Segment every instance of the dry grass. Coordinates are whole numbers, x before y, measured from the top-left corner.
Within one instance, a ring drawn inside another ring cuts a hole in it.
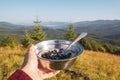
[[[91,80],[120,80],[120,56],[113,55],[111,54],[98,52],[90,51],[85,51],[83,52],[85,53],[80,56],[79,57],[74,65],[74,66],[71,67],[71,69],[78,71],[83,74],[87,75],[90,79]]]
[[[70,69],[78,72],[79,73],[80,73],[90,78],[90,80],[120,80],[120,56],[113,55],[111,54],[98,52],[90,51],[85,50],[83,54],[77,58],[76,62],[72,65]],[[0,80],[6,80],[16,69],[20,67],[23,61],[24,56],[26,52],[26,49],[19,47],[12,49],[14,48],[10,48],[6,47],[8,48],[0,48],[0,63],[1,61],[0,66]],[[68,73],[64,73],[64,71],[61,71],[58,75],[49,79],[46,80],[64,80],[62,79],[67,80],[83,80],[83,78],[71,76],[72,75]]]
[[[120,56],[113,55],[108,53],[97,52],[93,51],[89,51],[85,50],[84,53],[85,54],[80,55],[77,59],[75,63],[72,65],[70,69],[77,72],[82,74],[88,77],[89,77],[90,80],[120,80]],[[66,74],[62,71],[61,73],[57,75],[58,76],[47,80],[64,80],[62,79],[67,80],[85,80],[81,77],[76,77],[69,75],[71,74]]]
[[[19,68],[23,61],[24,56],[26,52],[26,49],[19,47],[14,48],[6,47],[4,48],[0,48],[0,80],[7,80],[8,77],[18,68]]]

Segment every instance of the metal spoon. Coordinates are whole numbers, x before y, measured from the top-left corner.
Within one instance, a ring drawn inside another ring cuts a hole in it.
[[[70,49],[72,45],[73,45],[77,42],[83,38],[87,35],[87,32],[83,32],[70,44],[65,50],[65,52]]]

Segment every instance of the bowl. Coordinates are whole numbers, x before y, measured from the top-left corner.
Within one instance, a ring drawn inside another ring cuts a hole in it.
[[[49,59],[41,57],[41,55],[50,50],[57,49],[58,49],[58,50],[62,48],[62,49],[66,49],[72,42],[73,41],[63,40],[48,40],[40,42],[36,44],[35,45],[35,52],[38,58],[39,62],[39,66],[43,68],[45,68],[51,70],[61,70],[68,69],[75,61],[80,54],[83,53],[84,48],[83,47],[81,44],[77,43],[74,44],[69,50],[73,52],[70,58],[60,59]]]

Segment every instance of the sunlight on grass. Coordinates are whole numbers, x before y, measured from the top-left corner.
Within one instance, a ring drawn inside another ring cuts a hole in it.
[[[90,51],[85,50],[83,54],[79,56],[75,62],[70,68],[70,70],[72,70],[82,74],[90,78],[90,80],[120,80],[120,56],[113,55],[111,54],[98,52]],[[0,48],[0,63],[1,61],[0,68],[0,80],[6,80],[14,71],[20,67],[23,61],[24,57],[24,56],[26,53],[27,49],[26,49],[19,47],[15,48],[11,48],[5,47],[7,48]],[[58,75],[46,80],[64,80],[62,79],[67,80],[85,80],[81,77],[75,77],[70,75],[72,74],[68,73],[64,73],[64,71],[61,71]]]
[[[3,48],[0,48],[0,63],[1,61],[0,68],[0,80],[7,80],[7,79],[16,69],[20,67],[23,61],[24,56],[26,52],[26,49],[24,49],[20,47],[13,48],[7,47]]]

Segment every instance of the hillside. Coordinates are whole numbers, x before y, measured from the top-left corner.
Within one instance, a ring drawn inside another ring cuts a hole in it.
[[[85,50],[83,54],[79,56],[75,63],[71,66],[70,70],[72,70],[76,72],[85,76],[91,80],[120,80],[120,56],[113,55],[111,54],[98,52],[90,51]],[[25,54],[27,50],[23,48],[17,47],[13,49],[9,48],[0,48],[0,63],[1,61],[0,68],[0,80],[6,80],[16,69],[20,67],[23,61],[24,57]],[[71,75],[68,71],[68,73],[64,73],[64,71],[61,71],[58,75],[49,79],[46,80],[64,80],[62,79],[67,80],[85,80],[81,77],[77,77],[79,76],[73,74],[71,77]]]
[[[0,28],[1,28],[5,29],[3,28],[8,29],[12,29],[21,28],[25,27],[23,25],[19,25],[8,22],[2,21],[4,22],[0,22]]]
[[[101,37],[111,39],[119,39],[120,41],[120,37],[117,36],[120,36],[120,20],[97,20],[95,21],[87,21],[74,23],[75,29],[77,32],[84,31],[86,31],[90,33],[90,34],[94,34]]]
[[[96,20],[94,21],[85,21],[75,22],[73,23],[75,31],[79,34],[84,31],[88,32],[88,37],[96,39],[98,42],[105,43],[103,42],[109,43],[113,45],[115,45],[120,46],[120,42],[119,44],[120,38],[120,20]],[[63,38],[65,33],[66,33],[69,23],[65,22],[42,22],[41,25],[42,25],[44,30],[48,35],[47,34],[47,39],[51,39],[55,38],[59,39]],[[32,28],[33,30],[33,26],[18,25],[7,22],[0,22],[0,37],[4,36],[5,35],[9,35],[11,34],[16,36],[18,37],[17,38],[21,39],[23,37],[21,37],[24,33],[24,29],[26,28],[31,30]],[[20,35],[18,36],[16,35]]]

